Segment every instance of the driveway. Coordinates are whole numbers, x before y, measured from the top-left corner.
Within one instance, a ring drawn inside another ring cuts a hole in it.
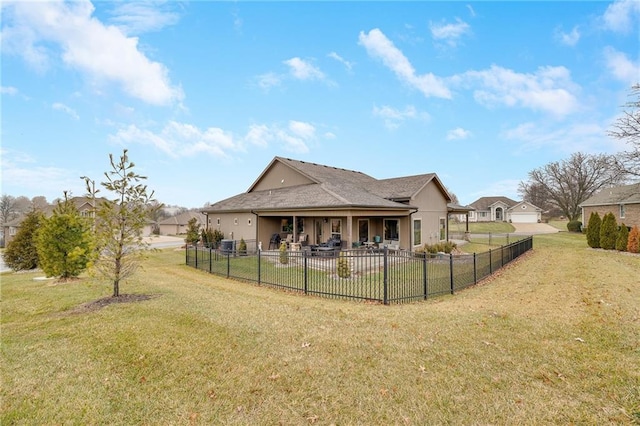
[[[558,229],[550,225],[543,223],[512,223],[515,229],[514,234],[528,235],[541,234],[548,234],[560,232]]]
[[[163,236],[154,235],[145,238],[145,242],[149,243],[152,248],[161,248],[180,247],[184,245],[185,241],[183,237]]]

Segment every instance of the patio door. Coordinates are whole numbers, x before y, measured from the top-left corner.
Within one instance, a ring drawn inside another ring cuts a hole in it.
[[[369,220],[367,219],[359,219],[358,222],[358,242],[362,242],[369,241]]]
[[[315,244],[319,244],[325,241],[323,239],[323,234],[322,230],[323,226],[323,221],[319,219],[316,219],[315,224]]]

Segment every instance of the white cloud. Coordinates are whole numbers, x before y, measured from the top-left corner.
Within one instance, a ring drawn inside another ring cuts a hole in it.
[[[360,32],[359,39],[359,44],[363,45],[370,56],[377,59],[381,60],[383,64],[394,72],[399,80],[408,85],[422,92],[425,97],[430,97],[432,96],[449,99],[451,98],[451,93],[442,80],[431,73],[421,75],[417,75],[415,70],[409,61],[404,55],[378,28],[370,30],[369,33]]]
[[[116,2],[112,12],[113,18],[109,21],[121,29],[126,34],[140,34],[153,31],[157,31],[167,26],[173,25],[178,22],[180,15],[173,10],[174,2],[142,1],[136,1],[134,2]]]
[[[311,139],[315,137],[315,132],[316,130],[314,126],[308,123],[297,121],[289,121],[288,127],[291,133],[295,135],[304,139]]]
[[[380,107],[374,106],[372,111],[373,115],[384,119],[385,127],[392,130],[398,128],[402,122],[409,120],[413,120],[417,119],[426,120],[430,118],[428,113],[424,112],[419,112],[414,106],[410,105],[403,110],[396,109],[389,106],[384,106]]]
[[[469,11],[470,15],[473,17],[477,16],[476,15],[476,13],[472,6],[469,4],[466,5],[466,6]]]
[[[52,109],[59,111],[61,111],[67,114],[76,120],[79,120],[79,117],[76,111],[68,106],[57,102],[52,104]]]
[[[116,143],[123,144],[141,143],[153,146],[174,158],[189,157],[201,153],[209,154],[218,157],[227,157],[229,151],[235,151],[241,149],[240,145],[235,142],[232,135],[219,128],[212,127],[202,130],[195,126],[189,124],[170,121],[158,134],[149,130],[139,128],[134,124],[120,129],[115,135],[110,135],[110,140]]]
[[[471,29],[467,23],[457,18],[455,23],[430,23],[429,27],[433,38],[437,40],[444,40],[449,46],[454,47],[456,46],[463,35],[470,33]]]
[[[466,139],[470,137],[471,136],[471,132],[462,128],[459,127],[448,131],[447,136],[447,140],[457,140]]]
[[[12,86],[1,86],[0,89],[0,94],[6,94],[12,96],[17,95],[18,93],[18,89]]]
[[[277,86],[281,84],[281,77],[274,73],[265,73],[257,77],[257,84],[263,89],[267,91],[272,87]]]
[[[627,33],[635,28],[637,35],[637,26],[640,19],[640,2],[637,0],[617,0],[608,6],[603,16],[604,25],[606,29],[616,32],[623,33]]]
[[[273,134],[271,130],[268,126],[264,125],[251,125],[245,137],[245,141],[253,145],[264,147],[266,147],[269,141],[273,140]]]
[[[80,188],[80,183],[75,172],[71,178],[69,169],[51,167],[39,166],[34,158],[25,153],[11,150],[2,149],[0,152],[0,168],[2,169],[3,191],[11,192],[13,187],[17,188],[21,191],[18,195],[22,195],[30,197],[38,195],[45,195],[49,197],[61,197],[65,189],[76,187]]]
[[[497,105],[504,105],[510,107],[523,107],[546,112],[561,118],[578,110],[579,104],[576,95],[579,89],[577,85],[572,82],[569,70],[564,67],[539,67],[535,73],[523,74],[493,64],[489,69],[480,71],[470,71],[454,77],[453,81],[464,81],[479,84],[481,88],[474,90],[474,97],[479,103],[489,107]]]
[[[154,105],[167,105],[184,98],[182,90],[178,87],[172,86],[165,66],[146,57],[138,48],[138,39],[134,37],[127,37],[118,27],[105,25],[93,16],[94,8],[89,1],[68,2],[52,1],[50,2],[18,2],[3,6],[3,19],[6,23],[2,33],[3,48],[6,52],[22,56],[26,61],[39,71],[44,71],[50,66],[51,58],[60,59],[70,68],[80,72],[93,84],[117,83],[128,95]]]
[[[566,33],[561,30],[560,29],[556,30],[555,37],[558,42],[564,45],[573,47],[577,44],[580,39],[581,35],[579,31],[577,26],[575,26],[570,33]]]
[[[640,80],[640,62],[635,63],[631,60],[622,52],[620,52],[611,47],[604,48],[604,55],[607,67],[613,76],[619,80],[630,85],[637,84]]]
[[[325,76],[320,69],[312,65],[310,62],[303,60],[298,57],[295,57],[284,61],[284,63],[290,67],[290,74],[295,78],[301,80],[323,80]]]
[[[352,71],[353,63],[346,60],[339,55],[335,52],[330,52],[327,56],[341,63],[346,67],[348,71]]]

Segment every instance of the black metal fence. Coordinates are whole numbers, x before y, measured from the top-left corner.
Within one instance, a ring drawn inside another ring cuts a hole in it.
[[[534,247],[532,237],[526,238],[486,252],[462,255],[434,254],[384,249],[364,249],[344,250],[319,256],[307,251],[259,251],[243,253],[236,250],[224,250],[190,246],[186,247],[186,265],[225,277],[254,282],[259,284],[307,294],[336,298],[357,299],[387,304],[417,301],[444,294],[452,294],[456,291],[473,285]]]

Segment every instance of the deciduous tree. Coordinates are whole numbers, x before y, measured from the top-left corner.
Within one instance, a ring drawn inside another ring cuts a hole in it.
[[[117,298],[120,294],[120,283],[135,273],[148,246],[143,237],[143,232],[148,216],[148,207],[153,201],[154,191],[148,193],[147,186],[142,184],[146,177],[138,174],[134,171],[135,164],[130,161],[126,149],[117,161],[111,153],[109,157],[112,170],[105,173],[106,181],[101,182],[101,186],[112,194],[112,198],[101,201],[97,204],[95,227],[96,248],[99,255],[95,263],[95,270],[113,284],[113,296]],[[85,177],[88,195],[95,200],[98,190],[92,187],[90,178]]]
[[[544,191],[548,196],[551,203],[560,209],[569,220],[577,220],[581,213],[580,204],[602,188],[620,183],[623,179],[623,175],[615,166],[615,157],[603,154],[591,155],[577,152],[571,155],[569,159],[550,163],[542,167],[529,172],[529,181],[520,183],[519,192],[526,197],[533,191]]]
[[[612,126],[612,129],[607,133],[612,137],[626,141],[630,146],[631,150],[623,153],[618,164],[625,173],[640,177],[640,82],[631,87],[630,95],[633,99],[625,104],[622,116],[618,117]]]

